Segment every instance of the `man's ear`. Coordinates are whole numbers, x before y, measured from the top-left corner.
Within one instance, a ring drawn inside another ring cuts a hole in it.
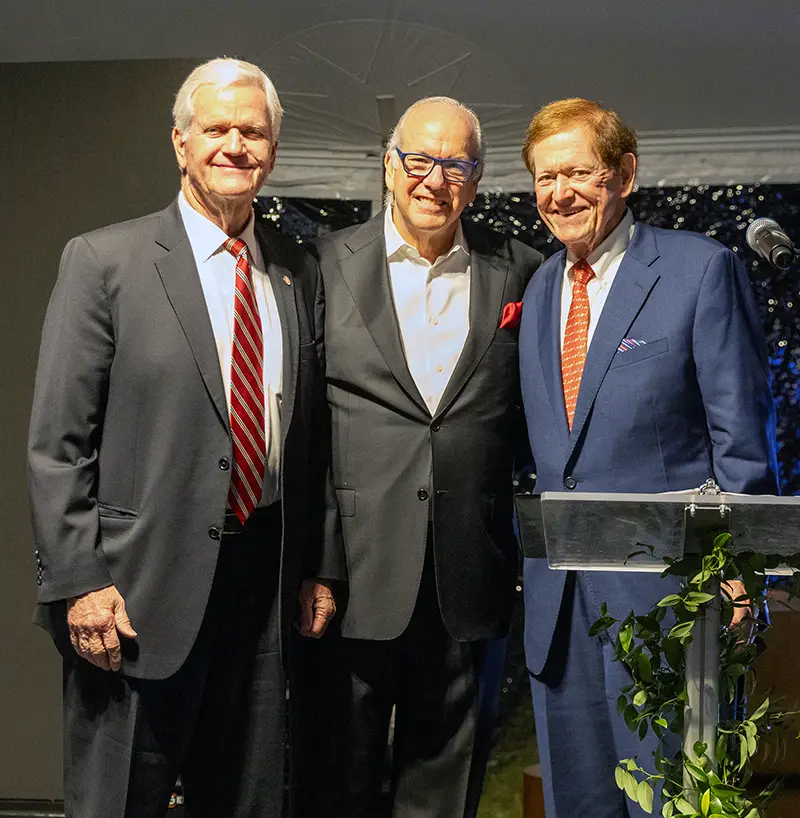
[[[183,136],[176,126],[172,131],[172,142],[178,164],[182,173],[184,173],[186,168],[186,163],[184,141]]]
[[[621,157],[620,164],[620,172],[622,183],[622,198],[626,198],[631,194],[634,185],[637,165],[637,157],[631,153],[626,153]]]
[[[394,175],[396,168],[393,158],[393,154],[387,151],[384,156],[385,179],[385,183],[387,190],[393,192],[394,190]]]

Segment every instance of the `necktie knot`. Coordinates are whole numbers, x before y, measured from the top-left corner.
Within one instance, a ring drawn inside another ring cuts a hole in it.
[[[247,246],[245,241],[239,238],[228,238],[224,243],[224,249],[238,259],[243,253],[247,254]]]
[[[595,272],[585,259],[581,259],[576,262],[572,269],[574,283],[579,284],[584,287],[586,286],[591,279],[595,276]]]

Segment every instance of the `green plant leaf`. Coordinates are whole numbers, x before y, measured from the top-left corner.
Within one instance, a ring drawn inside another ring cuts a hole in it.
[[[714,599],[714,595],[704,592],[693,591],[688,593],[686,596],[686,601],[698,605],[708,603]]]
[[[699,805],[701,811],[704,816],[708,815],[710,807],[710,803],[711,791],[706,789],[701,796]]]
[[[707,752],[708,746],[706,742],[696,741],[693,747],[693,750],[696,757],[700,758]]]
[[[769,706],[769,698],[767,697],[761,705],[757,709],[749,718],[749,722],[754,722],[758,720],[764,716]]]
[[[670,639],[682,640],[690,635],[694,625],[694,620],[677,624],[670,631],[668,635]]]
[[[713,794],[722,799],[723,798],[729,799],[742,794],[746,791],[745,790],[728,784],[718,784],[711,787]]]
[[[646,718],[639,723],[638,734],[640,740],[643,740],[647,734],[648,730],[648,724]]]
[[[687,760],[684,762],[684,766],[691,776],[697,781],[703,784],[707,784],[707,776],[704,770],[697,765]]]
[[[640,707],[646,703],[647,699],[647,692],[644,690],[639,690],[636,694],[633,699],[633,703],[635,707]]]
[[[639,675],[642,681],[649,684],[653,679],[651,662],[648,656],[644,653],[640,653],[637,660],[637,667]]]
[[[638,785],[634,776],[630,773],[625,772],[625,792],[628,798],[635,803],[637,803],[638,789]]]
[[[617,699],[617,705],[616,703],[617,711],[618,715],[622,715],[627,704],[627,698],[623,693]]]
[[[661,812],[662,818],[672,818],[673,814],[674,814],[675,806],[673,801],[668,801],[663,804]]]
[[[672,594],[665,597],[656,603],[658,607],[667,607],[679,604],[682,600],[680,596],[676,594]]]
[[[620,790],[625,790],[625,772],[619,765],[615,769],[615,780],[617,785]]]
[[[662,644],[662,649],[669,665],[676,673],[683,673],[685,662],[685,657],[683,648],[680,642],[667,636]]]
[[[637,799],[639,804],[644,811],[649,814],[652,814],[653,799],[654,797],[653,789],[649,782],[644,780],[638,784],[637,791]]]
[[[739,748],[739,759],[738,770],[742,770],[745,766],[749,757],[748,754],[747,739],[744,737],[740,737]]]
[[[630,650],[633,634],[633,630],[632,625],[628,624],[620,629],[618,639],[623,649],[626,653]]]
[[[727,750],[728,740],[726,734],[720,733],[716,744],[715,753],[715,757],[718,762],[722,761],[723,759],[727,757]]]
[[[592,624],[588,635],[591,637],[605,632],[614,624],[614,620],[607,617],[599,619]]]

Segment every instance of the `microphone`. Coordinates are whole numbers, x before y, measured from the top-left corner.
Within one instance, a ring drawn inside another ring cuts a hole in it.
[[[746,234],[746,240],[751,249],[768,261],[771,265],[781,270],[785,270],[791,265],[795,252],[792,242],[779,226],[777,222],[770,218],[758,218],[749,224]]]

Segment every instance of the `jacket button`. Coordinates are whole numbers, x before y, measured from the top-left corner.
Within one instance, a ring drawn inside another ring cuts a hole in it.
[[[208,529],[208,536],[213,540],[219,540],[221,536],[221,532],[219,528],[215,526],[213,526]]]
[[[428,491],[425,489],[419,489],[417,493],[418,499],[422,501],[424,501],[428,499],[429,495]]]
[[[441,423],[437,421],[437,422],[432,423],[431,427],[430,427],[433,432],[438,432],[441,428]]]
[[[220,470],[226,471],[230,469],[230,462],[229,458],[225,457],[221,457],[218,463]]]
[[[564,487],[569,490],[574,490],[577,486],[577,481],[572,476],[568,476],[564,482]]]
[[[40,586],[44,583],[43,582],[42,577],[37,577],[37,585]]]

